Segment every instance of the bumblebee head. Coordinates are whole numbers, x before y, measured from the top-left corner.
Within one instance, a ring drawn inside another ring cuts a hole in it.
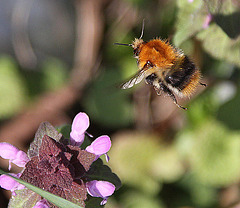
[[[119,45],[130,46],[135,50],[139,48],[144,42],[142,39],[144,31],[144,24],[145,20],[143,18],[142,29],[141,34],[139,38],[135,38],[135,39],[132,44],[118,43],[114,43],[115,45]]]

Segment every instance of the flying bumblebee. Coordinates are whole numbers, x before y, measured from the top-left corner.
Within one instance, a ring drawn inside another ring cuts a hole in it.
[[[137,63],[139,70],[136,74],[127,81],[123,83],[120,87],[124,89],[130,88],[142,81],[143,78],[145,78],[145,83],[153,86],[155,90],[158,95],[162,92],[166,93],[173,101],[179,108],[188,109],[180,105],[179,105],[174,94],[180,97],[189,97],[195,90],[198,84],[205,86],[207,85],[200,82],[201,74],[199,70],[191,60],[185,55],[181,49],[176,48],[169,44],[168,40],[162,40],[159,38],[153,39],[149,41],[143,41],[142,37],[144,28],[144,23],[143,21],[142,32],[140,38],[135,38],[132,44],[114,43],[117,45],[121,45],[130,46],[133,48],[134,56],[137,60]]]

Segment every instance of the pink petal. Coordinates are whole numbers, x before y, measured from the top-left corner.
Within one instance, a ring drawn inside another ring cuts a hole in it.
[[[105,198],[112,195],[113,194],[115,190],[115,186],[111,183],[107,181],[102,181],[92,180],[94,181],[87,182],[87,190],[89,194],[90,195],[94,197],[98,197]]]
[[[81,145],[82,144],[84,140],[85,134],[78,134],[78,132],[77,131],[73,131],[71,132],[70,133],[70,141],[72,145],[77,145],[77,144]]]
[[[85,132],[89,126],[89,122],[90,123],[88,115],[85,113],[78,113],[75,117],[72,124],[72,131],[76,131],[79,133],[77,134],[81,134],[85,133]]]
[[[19,149],[12,145],[8,143],[4,142],[0,143],[0,156],[5,159],[15,159],[16,157],[17,152],[18,154]]]
[[[5,189],[8,190],[14,191],[14,190],[18,189],[18,186],[22,185],[15,180],[9,176],[7,175],[1,175],[0,178],[0,186]],[[20,177],[20,175],[16,174],[10,174],[16,177]]]
[[[89,122],[90,123],[88,115],[85,113],[78,113],[75,117],[72,124],[72,129],[70,134],[70,138],[71,144],[75,145],[76,142],[79,145],[81,145],[84,140],[84,136],[86,131],[89,126]]]
[[[208,14],[204,22],[203,27],[205,29],[208,27],[212,19],[212,15],[210,14]]]
[[[104,135],[102,136],[101,136],[94,140],[91,144],[91,145],[86,148],[86,152],[87,151],[96,155],[99,156],[103,154],[106,154],[110,149],[111,145],[111,141],[109,137],[110,136]]]
[[[9,171],[11,167],[11,162],[19,166],[20,167],[24,167],[25,165],[29,160],[29,159],[26,153],[20,150],[14,146],[8,143],[2,142],[4,143],[0,143],[0,156],[5,159],[9,159]]]
[[[16,159],[12,160],[12,162],[20,167],[25,167],[26,163],[29,162],[29,159],[26,153],[20,150],[17,154],[16,157]]]
[[[49,208],[49,206],[47,200],[43,199],[43,200],[38,201],[34,207],[32,208]]]

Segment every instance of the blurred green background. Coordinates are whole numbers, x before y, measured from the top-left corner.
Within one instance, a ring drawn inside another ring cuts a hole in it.
[[[108,201],[106,207],[117,208],[162,208],[189,207],[212,208],[218,207],[229,208],[240,207],[240,75],[240,2],[236,0],[73,0],[45,0],[41,1],[29,0],[0,0],[0,140],[11,143],[26,150],[37,128],[41,121],[48,120],[55,126],[70,123],[78,112],[83,111],[89,115],[91,122],[88,132],[96,137],[105,134],[110,135],[112,142],[109,165],[122,181],[123,186]],[[207,83],[208,87],[199,86],[195,94],[189,99],[178,99],[179,103],[188,108],[187,112],[179,109],[174,105],[171,99],[163,95],[158,97],[152,88],[143,82],[129,90],[122,90],[116,87],[137,71],[137,65],[130,47],[112,45],[116,42],[129,43],[140,35],[143,18],[145,22],[144,41],[157,37],[168,38],[172,44],[181,49],[195,62],[202,72],[202,82]],[[2,207],[6,207],[9,193],[1,190],[0,197]],[[1,159],[1,166],[7,165]]]

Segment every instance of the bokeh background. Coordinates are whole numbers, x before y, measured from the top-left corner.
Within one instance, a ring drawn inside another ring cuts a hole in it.
[[[240,208],[240,202],[240,68],[240,0],[68,0],[0,0],[0,141],[8,142],[26,151],[41,121],[48,121],[56,126],[71,122],[77,113],[83,111],[89,115],[91,122],[88,132],[96,137],[105,134],[110,135],[112,142],[109,165],[122,181],[123,186],[108,201],[106,207],[117,208],[163,208],[188,207],[213,208],[217,207],[228,208]],[[201,70],[203,75],[202,82],[209,84],[206,88],[199,86],[191,99],[178,99],[179,103],[189,108],[185,112],[174,105],[171,99],[163,95],[158,97],[152,88],[142,83],[129,90],[122,90],[116,87],[137,71],[137,65],[130,47],[112,45],[116,42],[129,43],[136,37],[140,36],[143,18],[145,21],[144,40],[160,37],[166,39],[189,55]],[[0,207],[7,207],[9,192],[0,190]],[[7,161],[0,160],[1,167],[7,167]],[[15,165],[13,171],[19,171]]]

